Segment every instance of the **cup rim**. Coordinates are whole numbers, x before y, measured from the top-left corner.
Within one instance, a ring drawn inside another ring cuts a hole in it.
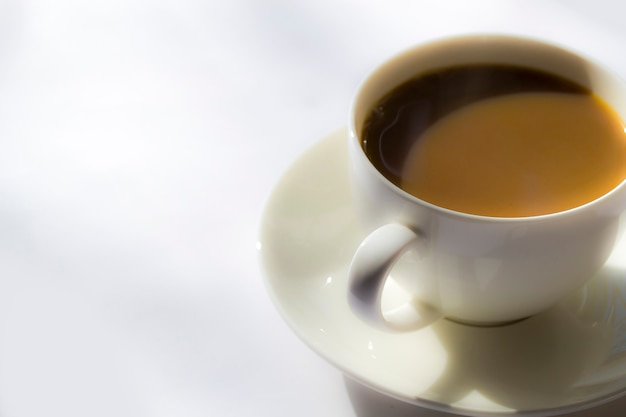
[[[489,39],[493,40],[522,42],[564,51],[577,57],[589,65],[601,69],[616,82],[624,84],[623,80],[616,74],[595,60],[571,48],[560,45],[551,41],[526,36],[492,33],[474,33],[448,36],[432,39],[414,45],[392,55],[377,65],[366,74],[358,85],[352,97],[349,109],[348,135],[352,146],[357,148],[359,157],[364,159],[369,170],[390,190],[415,204],[421,205],[445,215],[489,222],[535,222],[568,217],[578,214],[591,208],[610,198],[626,186],[626,178],[609,191],[593,200],[566,210],[536,215],[507,217],[508,216],[490,216],[463,212],[440,206],[417,197],[405,191],[390,180],[377,169],[365,153],[360,141],[355,118],[357,103],[366,84],[376,75],[394,61],[423,48],[460,40],[473,41]],[[626,120],[621,116],[626,133]]]

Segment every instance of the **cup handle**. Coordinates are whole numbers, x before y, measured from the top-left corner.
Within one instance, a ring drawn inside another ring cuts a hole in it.
[[[388,331],[398,331],[402,332],[420,329],[442,317],[442,313],[436,308],[424,301],[415,299],[382,314],[381,303],[384,286],[390,271],[401,256],[410,248],[423,238],[408,227],[395,223],[389,223],[375,230],[366,237],[357,249],[350,265],[348,274],[349,284],[349,303],[353,312],[364,321],[377,328]]]

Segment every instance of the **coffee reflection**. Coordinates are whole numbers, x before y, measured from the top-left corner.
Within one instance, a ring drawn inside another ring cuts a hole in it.
[[[398,86],[384,96],[371,108],[362,128],[362,147],[373,165],[392,182],[407,192],[433,204],[460,212],[497,217],[525,217],[559,212],[583,205],[609,192],[626,178],[626,139],[623,120],[611,107],[589,89],[560,76],[530,68],[496,64],[477,64],[448,67],[421,74]]]

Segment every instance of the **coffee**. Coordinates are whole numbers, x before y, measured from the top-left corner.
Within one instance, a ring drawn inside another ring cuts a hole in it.
[[[453,67],[428,73],[400,85],[380,100],[371,111],[363,126],[362,145],[368,157],[381,173],[398,186],[417,197],[436,205],[461,212],[494,217],[527,217],[558,212],[582,205],[607,193],[626,178],[626,139],[622,120],[609,106],[583,86],[558,76],[529,68],[501,65],[473,65]]]

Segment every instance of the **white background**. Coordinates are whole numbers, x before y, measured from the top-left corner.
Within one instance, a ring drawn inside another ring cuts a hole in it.
[[[346,122],[350,99],[361,78],[381,60],[418,42],[454,33],[495,32],[530,35],[564,44],[592,57],[626,76],[626,7],[617,1],[496,0],[492,1],[404,0],[152,0],[0,0],[0,416],[230,417],[235,416],[307,417],[444,416],[388,400],[344,381],[340,372],[317,356],[288,329],[267,297],[255,247],[263,206],[277,181],[298,155]],[[619,416],[626,410],[626,401],[575,416]]]

